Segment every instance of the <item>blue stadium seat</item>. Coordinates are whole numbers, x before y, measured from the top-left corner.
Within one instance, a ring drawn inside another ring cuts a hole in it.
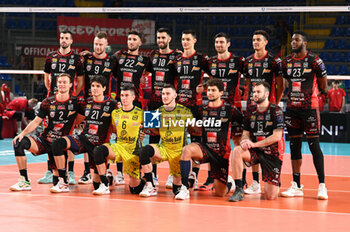
[[[327,73],[331,75],[334,75],[335,73],[335,66],[333,65],[327,65],[326,69],[327,67]]]
[[[344,55],[344,61],[346,62],[350,62],[350,52],[345,52]]]
[[[347,71],[347,66],[345,65],[341,65],[340,67],[339,65],[339,69],[338,73],[339,75],[343,75],[348,74]]]
[[[345,40],[337,40],[336,47],[338,49],[345,49],[346,47],[347,41]]]
[[[346,24],[346,22],[347,20],[345,15],[340,15],[342,16],[338,16],[337,19],[336,24]]]
[[[330,56],[328,52],[323,52],[320,54],[320,58],[324,61],[326,61],[324,62],[330,61]]]
[[[336,36],[341,36],[345,33],[344,32],[343,28],[342,28],[337,27],[333,28],[331,35]]]
[[[342,60],[342,54],[339,52],[334,52],[332,56],[332,61],[334,62],[338,62]]]
[[[327,49],[335,49],[335,43],[333,39],[330,39],[326,41],[324,48]]]
[[[346,36],[350,36],[350,29],[348,26],[345,30],[344,28],[344,35]]]
[[[6,24],[6,25],[8,29],[12,29],[17,28],[17,24],[16,20],[12,19],[7,19]]]
[[[8,74],[0,74],[1,76],[1,80],[4,81],[11,81],[12,79],[10,75]]]
[[[9,63],[5,60],[7,59],[3,56],[0,56],[0,67],[9,67],[12,65],[8,64]]]

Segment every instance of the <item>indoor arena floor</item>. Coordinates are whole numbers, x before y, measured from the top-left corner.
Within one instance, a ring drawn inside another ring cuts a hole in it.
[[[328,190],[329,200],[316,200],[318,182],[312,162],[312,155],[304,155],[301,180],[304,187],[304,197],[294,198],[279,198],[273,201],[262,200],[260,195],[245,196],[245,200],[237,203],[227,202],[229,195],[225,197],[215,197],[211,191],[207,192],[197,191],[191,193],[190,200],[180,201],[175,201],[172,192],[164,187],[168,174],[168,163],[158,164],[158,173],[160,181],[160,188],[156,197],[144,198],[130,194],[127,186],[114,186],[109,196],[93,196],[91,193],[93,189],[92,185],[81,185],[71,186],[71,193],[54,194],[49,192],[50,185],[37,184],[37,180],[46,172],[46,155],[35,157],[28,155],[28,174],[32,182],[32,191],[22,192],[11,192],[8,187],[17,182],[19,174],[16,166],[10,139],[0,141],[0,232],[21,231],[34,232],[63,231],[100,231],[206,231],[282,231],[287,232],[294,231],[348,231],[350,223],[350,144],[321,143],[325,156],[326,183]],[[282,170],[282,191],[288,188],[292,179],[288,144],[286,144],[286,153]],[[76,158],[75,170],[77,181],[83,171],[83,162],[80,155]],[[199,176],[199,182],[203,183],[207,175],[207,165],[202,166]],[[310,154],[305,143],[303,143],[303,154]],[[251,172],[246,175],[251,184]]]

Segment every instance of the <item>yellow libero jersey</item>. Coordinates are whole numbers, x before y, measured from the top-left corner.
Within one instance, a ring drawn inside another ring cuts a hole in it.
[[[116,109],[112,112],[112,126],[116,127],[117,135],[117,143],[123,146],[129,153],[133,153],[137,152],[139,148],[138,143],[139,145],[139,137],[140,127],[143,122],[143,112],[139,107],[134,106],[133,110],[127,111],[123,111],[122,108]]]
[[[190,110],[186,107],[178,103],[175,108],[171,111],[166,111],[163,105],[159,109],[161,116],[161,126],[159,129],[161,139],[161,143],[164,147],[170,151],[181,152],[186,138],[185,137],[186,125],[187,121],[191,121],[194,120],[193,116]]]

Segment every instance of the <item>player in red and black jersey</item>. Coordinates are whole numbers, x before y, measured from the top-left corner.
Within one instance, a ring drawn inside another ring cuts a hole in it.
[[[128,36],[127,44],[128,48],[126,52],[124,49],[117,52],[112,56],[115,60],[115,66],[113,69],[113,73],[117,80],[117,97],[119,98],[120,94],[120,90],[122,86],[128,85],[135,88],[136,92],[136,98],[133,104],[141,108],[142,108],[141,101],[143,97],[143,92],[140,86],[140,82],[143,81],[144,76],[148,75],[151,69],[150,64],[149,57],[143,56],[139,54],[139,49],[142,44],[142,38],[141,34],[136,31],[129,31]]]
[[[62,73],[67,73],[71,75],[76,83],[76,89],[74,85],[73,87],[74,91],[73,92],[74,95],[78,95],[83,88],[84,84],[83,61],[81,56],[72,52],[71,48],[71,44],[73,43],[72,33],[69,31],[64,31],[60,33],[60,48],[56,51],[49,53],[46,58],[44,70],[45,74],[45,86],[48,91],[48,96],[54,95],[57,90],[56,81],[57,83],[57,77]]]
[[[244,200],[243,182],[242,178],[243,164],[242,159],[246,164],[252,165],[260,163],[262,170],[262,178],[265,183],[264,185],[266,198],[270,200],[275,199],[278,197],[280,183],[280,178],[282,162],[282,158],[284,151],[283,134],[284,122],[282,109],[278,105],[268,102],[270,85],[266,82],[257,82],[253,88],[253,99],[255,104],[249,106],[245,114],[243,132],[242,138],[239,146],[235,147],[232,153],[232,168],[233,178],[235,179],[236,189],[232,196],[228,200],[235,202]]]
[[[57,79],[57,84],[58,90],[56,94],[43,100],[40,107],[38,115],[35,118],[19,135],[14,138],[13,142],[16,159],[21,177],[18,183],[9,188],[14,191],[31,190],[30,181],[27,174],[27,167],[26,158],[24,150],[32,152],[35,156],[48,153],[49,160],[48,162],[50,166],[54,171],[53,183],[54,181],[55,185],[58,181],[58,174],[51,147],[52,141],[63,136],[65,136],[72,132],[75,119],[78,123],[83,119],[84,111],[84,101],[70,95],[70,89],[73,85],[73,81],[69,74],[60,74]],[[25,136],[36,129],[39,125],[48,116],[48,121],[47,125],[42,133],[39,137]]]
[[[201,126],[202,138],[202,143],[194,142],[184,147],[182,153],[180,162],[181,172],[181,177],[182,185],[180,191],[176,196],[175,199],[184,200],[189,198],[189,178],[191,163],[191,159],[198,164],[205,163],[210,163],[211,169],[211,177],[214,178],[214,186],[216,195],[223,196],[228,193],[232,186],[232,180],[229,176],[229,161],[231,149],[230,141],[231,137],[231,130],[235,130],[237,134],[242,132],[242,114],[236,107],[224,102],[221,98],[224,91],[224,83],[219,79],[210,79],[207,83],[207,94],[209,101],[208,105],[204,105],[200,107],[199,116],[200,121],[197,121],[196,125]],[[203,123],[200,125],[197,123]]]
[[[269,101],[274,104],[278,104],[281,100],[284,88],[284,83],[281,70],[281,62],[280,58],[276,57],[266,50],[266,45],[267,47],[269,37],[268,33],[262,30],[258,30],[254,32],[253,37],[252,44],[255,51],[251,56],[247,57],[244,66],[244,75],[246,79],[246,93],[248,93],[247,106],[255,102],[252,100],[253,94],[252,90],[256,82],[267,81],[271,87],[269,98]],[[259,181],[259,165],[252,166],[253,182],[246,190],[245,188],[245,193],[250,194],[256,194],[261,193],[261,189]],[[245,183],[246,168],[244,169],[243,178]]]
[[[319,89],[325,93],[327,89],[327,77],[325,64],[320,58],[306,49],[308,40],[305,32],[301,31],[297,31],[293,33],[291,45],[292,45],[292,54],[286,57],[282,63],[283,76],[288,82],[288,96],[287,107],[285,115],[286,126],[290,137],[290,142],[291,156],[293,171],[293,179],[292,186],[286,191],[280,194],[286,197],[303,196],[302,184],[300,186],[300,169],[302,161],[302,155],[301,151],[302,145],[302,136],[305,131],[310,150],[313,156],[313,160],[319,179],[318,199],[328,199],[327,190],[325,186],[324,161],[323,154],[319,144],[320,118],[318,102],[318,97]]]
[[[94,147],[110,141],[109,140],[111,132],[111,113],[117,106],[117,102],[104,95],[104,90],[105,92],[107,82],[102,75],[97,75],[91,79],[91,91],[93,96],[86,100],[85,117],[84,122],[85,124],[82,133],[79,135],[66,136],[56,140],[52,143],[52,150],[58,168],[59,176],[59,182],[50,189],[51,192],[68,192],[69,190],[66,176],[64,151],[68,149],[72,151],[75,154],[79,154],[87,152],[89,156],[90,167],[94,169],[97,173],[96,165],[92,156]],[[99,176],[98,174],[93,177],[94,182],[99,183]]]

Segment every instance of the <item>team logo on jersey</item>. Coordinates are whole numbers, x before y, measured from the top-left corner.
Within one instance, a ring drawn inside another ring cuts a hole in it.
[[[133,73],[129,72],[124,72],[123,75],[123,81],[126,82],[132,82],[132,79]]]
[[[86,70],[89,71],[90,71],[92,66],[91,65],[87,65]]]
[[[226,115],[226,111],[221,111],[220,113],[220,117],[225,117]]]
[[[103,111],[108,112],[110,108],[110,106],[104,106]]]
[[[138,115],[133,115],[132,117],[132,121],[133,119],[134,121],[138,120]]]
[[[287,69],[287,75],[291,75],[292,69]]]
[[[203,116],[207,116],[208,115],[208,111],[204,110],[203,109],[203,114],[202,112]]]
[[[210,143],[216,143],[217,141],[217,133],[215,132],[208,132],[207,135],[207,141]]]
[[[180,73],[181,71],[181,66],[178,66],[177,68],[177,72]]]
[[[74,59],[69,59],[69,64],[74,64]]]
[[[248,65],[248,68],[252,68],[253,66],[252,62],[251,64],[250,62]]]
[[[92,64],[92,60],[90,59],[88,59],[87,62],[88,64]]]
[[[216,69],[212,69],[211,72],[212,76],[215,76],[216,74]]]
[[[170,60],[174,60],[175,58],[175,56],[174,55],[170,55],[169,58]]]
[[[75,66],[71,65],[69,65],[68,70],[73,69],[75,69]]]
[[[251,122],[251,124],[250,125],[252,129],[254,128],[255,124],[255,122]]]
[[[234,69],[235,67],[235,63],[229,63],[229,67],[230,69]]]
[[[104,65],[105,67],[109,67],[110,66],[110,62],[105,62]]]
[[[268,67],[268,63],[266,62],[263,63],[263,68],[267,68]]]
[[[308,62],[304,62],[303,65],[304,68],[307,68],[308,66]]]
[[[52,58],[52,62],[57,62],[57,58]]]
[[[119,59],[119,64],[124,64],[122,63],[126,60],[125,59],[121,59],[123,58]]]
[[[90,110],[86,110],[85,112],[85,116],[86,118],[89,114]]]
[[[270,114],[267,114],[266,116],[266,120],[270,120],[271,119]]]
[[[190,80],[182,80],[182,89],[190,89]]]
[[[155,65],[157,63],[157,59],[155,58],[154,58],[152,63]]]
[[[145,128],[160,128],[161,126],[161,114],[158,110],[156,111],[144,111],[144,120],[143,124]]]
[[[293,66],[293,64],[289,63],[287,64],[287,68],[292,68]]]
[[[51,64],[51,69],[55,69],[57,65],[58,64],[55,63]]]
[[[193,60],[192,64],[195,66],[198,65],[198,60]]]

